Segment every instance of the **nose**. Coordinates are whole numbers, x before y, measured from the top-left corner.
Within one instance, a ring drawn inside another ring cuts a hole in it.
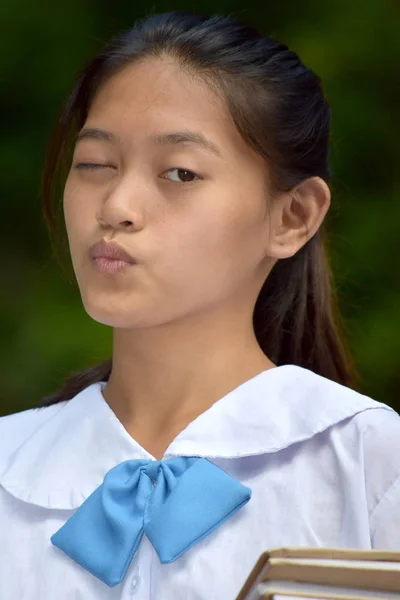
[[[130,220],[119,220],[111,219],[113,220],[108,219],[107,222],[98,212],[96,215],[97,220],[102,227],[104,228],[108,227],[112,227],[114,229],[126,229],[133,228],[134,223]]]
[[[141,229],[143,224],[143,217],[140,211],[140,207],[136,201],[133,207],[133,190],[134,184],[121,181],[107,196],[103,201],[101,206],[96,216],[99,223],[104,227],[110,226],[114,229],[122,229],[126,230],[127,228],[135,230]],[[134,193],[139,195],[137,191]]]

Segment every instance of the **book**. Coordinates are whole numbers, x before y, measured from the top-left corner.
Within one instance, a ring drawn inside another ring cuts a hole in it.
[[[241,590],[236,600],[291,600],[305,598],[336,600],[400,600],[400,552],[391,552],[380,550],[366,550],[339,548],[311,548],[307,547],[293,548],[274,548],[261,555]]]
[[[266,600],[301,600],[302,598],[305,600],[306,598],[314,600],[329,600],[328,596],[314,595],[316,596],[303,596],[297,595],[297,596],[282,594],[277,594],[273,593],[273,594],[265,596]],[[345,600],[365,600],[365,597],[359,596],[340,596],[340,599]],[[336,598],[339,596],[330,596]]]

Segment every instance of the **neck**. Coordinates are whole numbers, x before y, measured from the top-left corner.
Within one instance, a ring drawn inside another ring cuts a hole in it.
[[[213,321],[208,314],[206,322],[191,318],[191,323],[169,324],[149,329],[114,329],[112,373],[102,394],[127,431],[154,456],[161,456],[172,440],[193,420],[219,399],[249,379],[261,372],[275,366],[263,353],[255,337],[251,320],[245,324],[219,316]],[[232,322],[236,323],[236,327],[232,327]]]

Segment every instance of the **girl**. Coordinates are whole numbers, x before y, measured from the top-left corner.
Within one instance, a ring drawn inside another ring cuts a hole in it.
[[[113,328],[113,359],[69,378],[61,389],[39,407],[0,420],[0,596],[2,600],[125,599],[234,599],[262,551],[281,545],[400,549],[400,418],[392,409],[355,391],[352,368],[339,335],[321,227],[330,205],[328,150],[330,111],[317,76],[286,47],[233,18],[174,12],[149,17],[112,41],[84,70],[66,103],[51,145],[45,175],[44,211],[49,224],[55,224],[50,198],[60,167],[66,159],[70,167],[64,187],[63,206],[70,253],[84,308],[91,318]]]

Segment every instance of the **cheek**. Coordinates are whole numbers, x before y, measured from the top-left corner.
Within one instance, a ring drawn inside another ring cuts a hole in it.
[[[70,188],[66,187],[63,199],[63,205],[64,217],[69,249],[70,258],[77,282],[83,296],[87,294],[86,285],[87,278],[91,275],[92,264],[90,264],[89,247],[90,241],[96,239],[96,229],[95,208],[90,206],[90,203],[86,197],[84,203],[76,194],[72,193]]]
[[[171,231],[164,231],[163,237],[164,241],[164,254],[161,258],[164,273],[174,274],[175,281],[180,281],[180,286],[184,287],[186,282],[186,292],[191,288],[195,294],[204,289],[218,291],[235,285],[257,266],[262,258],[263,226],[260,214],[257,214],[257,207],[246,205],[246,201],[232,195],[224,198],[222,194],[218,196],[218,211],[215,207],[217,202],[210,207],[210,203],[195,215],[188,217],[186,224],[180,223],[175,235],[171,235]],[[166,246],[165,240],[170,240]]]
[[[78,216],[79,212],[76,194],[74,194],[74,188],[71,184],[68,178],[64,188],[63,201],[63,207],[64,217],[66,229],[70,242],[74,236],[77,225],[79,222]]]
[[[89,196],[85,196],[84,201],[77,191],[76,187],[67,181],[64,191],[63,200],[63,208],[65,224],[69,242],[71,254],[74,255],[80,246],[84,245],[86,242],[94,236],[91,230],[95,221],[95,208],[91,204]]]
[[[232,263],[238,266],[242,263],[246,264],[256,258],[255,254],[260,245],[261,234],[263,225],[255,203],[250,203],[244,198],[233,194],[228,198],[221,197],[220,208],[211,212],[207,220],[207,224],[197,232],[198,249],[211,261],[215,261],[228,266]]]

